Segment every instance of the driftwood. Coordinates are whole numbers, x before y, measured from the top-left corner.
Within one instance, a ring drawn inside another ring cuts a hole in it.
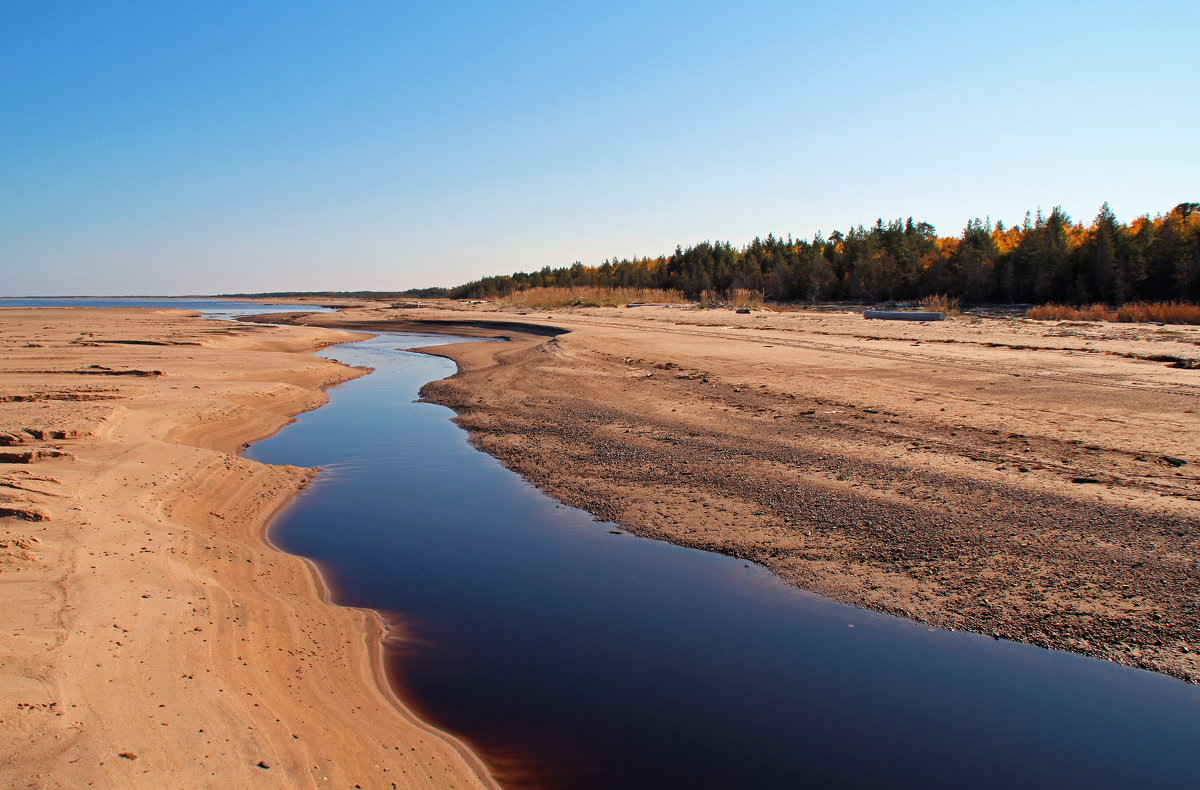
[[[941,312],[917,312],[866,310],[863,314],[866,319],[896,320],[913,321],[940,321],[944,320],[944,314]]]

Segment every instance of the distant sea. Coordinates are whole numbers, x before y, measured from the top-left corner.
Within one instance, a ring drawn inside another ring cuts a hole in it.
[[[0,297],[0,307],[82,307],[115,308],[123,307],[188,309],[203,312],[210,315],[244,315],[268,312],[290,312],[294,311],[317,312],[330,312],[332,308],[303,304],[268,304],[222,299],[180,298],[133,298],[89,297],[65,298],[10,298]]]

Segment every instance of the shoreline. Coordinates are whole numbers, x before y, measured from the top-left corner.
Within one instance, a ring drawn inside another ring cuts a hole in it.
[[[398,713],[414,726],[433,737],[445,741],[474,772],[488,790],[500,790],[489,768],[464,740],[425,721],[417,711],[400,696],[388,670],[387,641],[391,639],[404,639],[397,627],[388,623],[384,614],[374,609],[346,605],[337,602],[335,593],[318,564],[311,559],[285,551],[270,539],[271,525],[283,510],[294,505],[303,487],[295,492],[291,498],[280,502],[277,508],[263,521],[260,540],[274,551],[301,561],[309,571],[322,604],[363,614],[367,625],[362,634],[364,648],[371,657],[371,673],[378,691],[388,698]]]
[[[496,787],[487,769],[462,741],[432,728],[403,703],[387,678],[383,652],[387,630],[378,613],[329,604],[331,593],[315,564],[280,551],[268,538],[269,523],[315,475],[315,470],[259,464],[240,457],[240,450],[328,400],[324,390],[362,374],[311,352],[356,337],[339,331],[253,326],[206,320],[175,310],[9,308],[0,312],[0,344],[6,351],[0,379],[0,484],[5,530],[0,542],[0,592],[8,602],[0,621],[0,779],[14,785],[159,787],[163,786],[316,787],[339,785],[426,787]]]
[[[1200,329],[1090,325],[956,318],[938,325],[882,325],[853,316],[604,308],[532,311],[443,303],[418,309],[360,308],[303,318],[305,324],[381,330],[479,325],[479,335],[508,335],[509,344],[460,344],[426,350],[456,360],[460,372],[423,388],[422,398],[451,408],[473,443],[553,497],[637,534],[757,561],[788,582],[840,601],[955,630],[968,630],[1114,661],[1200,682],[1200,574],[1200,494],[1195,447],[1200,445],[1200,379],[1154,360],[1186,354],[1200,346]],[[521,333],[531,323],[542,325],[539,335]]]

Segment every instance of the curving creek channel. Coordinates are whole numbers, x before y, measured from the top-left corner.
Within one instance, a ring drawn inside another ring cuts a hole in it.
[[[389,646],[393,683],[419,715],[470,743],[508,788],[1095,787],[1199,787],[1200,783],[1200,689],[1171,678],[1076,655],[927,626],[842,605],[785,585],[760,567],[741,560],[638,538],[553,501],[471,445],[447,408],[415,401],[422,384],[454,373],[452,361],[403,350],[458,341],[457,337],[386,334],[323,352],[326,356],[376,371],[331,390],[331,401],[245,453],[258,461],[323,467],[324,471],[273,524],[272,541],[318,563],[339,603],[379,609],[401,624],[408,637]]]

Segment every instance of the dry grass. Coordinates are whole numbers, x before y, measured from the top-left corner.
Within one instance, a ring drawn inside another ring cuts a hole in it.
[[[921,301],[920,305],[924,310],[934,312],[940,312],[946,315],[953,316],[961,315],[961,302],[957,297],[953,297],[943,294],[936,294],[927,297]]]
[[[635,302],[658,303],[683,303],[687,301],[681,292],[677,290],[585,287],[577,288],[555,287],[542,287],[513,292],[499,301],[512,306],[546,309],[570,306],[618,306]]]
[[[724,294],[720,292],[707,290],[703,291],[698,302],[699,306],[703,308],[714,308],[725,307],[737,309],[762,309],[764,305],[764,292],[745,289],[734,289]]]
[[[759,291],[744,289],[733,289],[728,296],[728,305],[736,309],[762,309],[764,296],[763,291]]]
[[[1099,303],[1078,308],[1069,306],[1050,304],[1031,307],[1026,313],[1026,317],[1038,320],[1060,320],[1101,321],[1135,323],[1156,322],[1178,324],[1200,324],[1200,305],[1174,301],[1170,302],[1142,303],[1127,304],[1113,309]]]
[[[1111,311],[1104,305],[1094,304],[1081,307],[1075,307],[1064,305],[1048,304],[1029,308],[1024,316],[1037,320],[1109,321],[1116,321],[1116,311]]]
[[[1123,322],[1157,322],[1180,324],[1200,324],[1200,305],[1180,302],[1159,302],[1147,304],[1143,303],[1124,305],[1117,309],[1117,320]]]

